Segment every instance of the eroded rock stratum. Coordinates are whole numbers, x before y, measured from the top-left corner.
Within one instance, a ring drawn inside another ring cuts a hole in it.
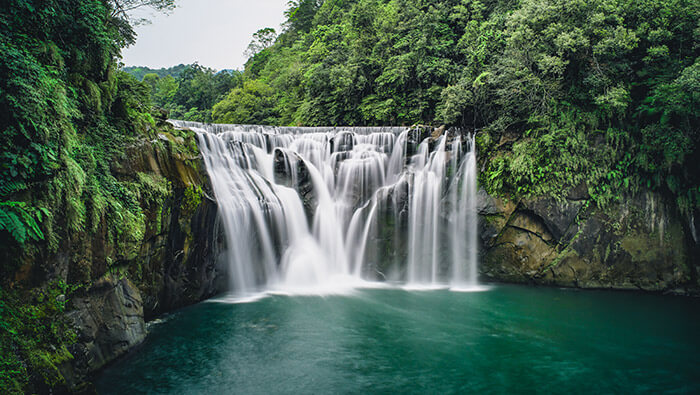
[[[479,205],[482,246],[480,271],[484,279],[500,281],[586,288],[636,289],[684,294],[696,294],[698,289],[697,246],[681,218],[657,195],[648,193],[633,197],[626,197],[604,209],[594,207],[586,198],[571,197],[558,201],[552,198],[531,199],[514,202],[489,196],[482,192]]]

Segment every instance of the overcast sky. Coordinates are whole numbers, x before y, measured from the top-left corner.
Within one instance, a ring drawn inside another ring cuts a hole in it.
[[[287,0],[178,0],[176,9],[170,15],[154,14],[150,11],[144,15],[153,22],[151,24],[138,26],[134,29],[138,35],[136,43],[122,51],[124,63],[128,66],[147,66],[152,68],[169,67],[182,63],[187,64],[197,61],[200,65],[218,69],[242,69],[246,59],[243,54],[252,38],[253,33],[264,27],[273,27],[279,33],[281,24],[284,20],[283,13],[287,6]]]

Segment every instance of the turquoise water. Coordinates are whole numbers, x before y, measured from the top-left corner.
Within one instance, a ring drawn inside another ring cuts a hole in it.
[[[413,292],[397,289],[362,289],[349,296],[270,296],[251,303],[206,302],[182,310],[151,326],[146,344],[126,358],[111,366],[97,379],[98,391],[105,394],[161,393],[193,394],[350,393],[532,393],[700,393],[700,304],[698,299],[626,293],[503,286],[494,286],[485,292],[459,293],[444,290]]]

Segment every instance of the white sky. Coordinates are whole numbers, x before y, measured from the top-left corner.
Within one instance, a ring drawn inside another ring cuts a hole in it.
[[[251,40],[254,32],[265,27],[273,27],[279,33],[281,29],[280,25],[284,20],[283,12],[287,7],[287,0],[178,0],[176,9],[169,15],[142,12],[135,16],[149,18],[152,24],[136,26],[135,30],[138,36],[135,44],[122,51],[123,61],[127,66],[145,66],[153,68],[168,67],[182,63],[189,64],[197,61],[200,65],[217,69],[241,69],[247,59],[243,54]]]

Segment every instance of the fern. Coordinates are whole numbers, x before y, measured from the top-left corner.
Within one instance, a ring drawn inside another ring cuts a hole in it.
[[[5,207],[0,206],[0,230],[5,230],[11,234],[11,235],[18,243],[23,244],[26,238],[26,229],[24,225],[14,212],[7,210],[6,212]]]
[[[25,182],[21,181],[12,181],[4,180],[0,186],[0,196],[8,196],[14,193],[25,190],[29,187]]]
[[[44,235],[38,224],[43,221],[42,215],[47,218],[50,213],[46,208],[39,208],[29,207],[23,202],[0,202],[0,231],[4,230],[10,234],[18,244],[23,245],[28,238],[37,241],[44,240]]]

